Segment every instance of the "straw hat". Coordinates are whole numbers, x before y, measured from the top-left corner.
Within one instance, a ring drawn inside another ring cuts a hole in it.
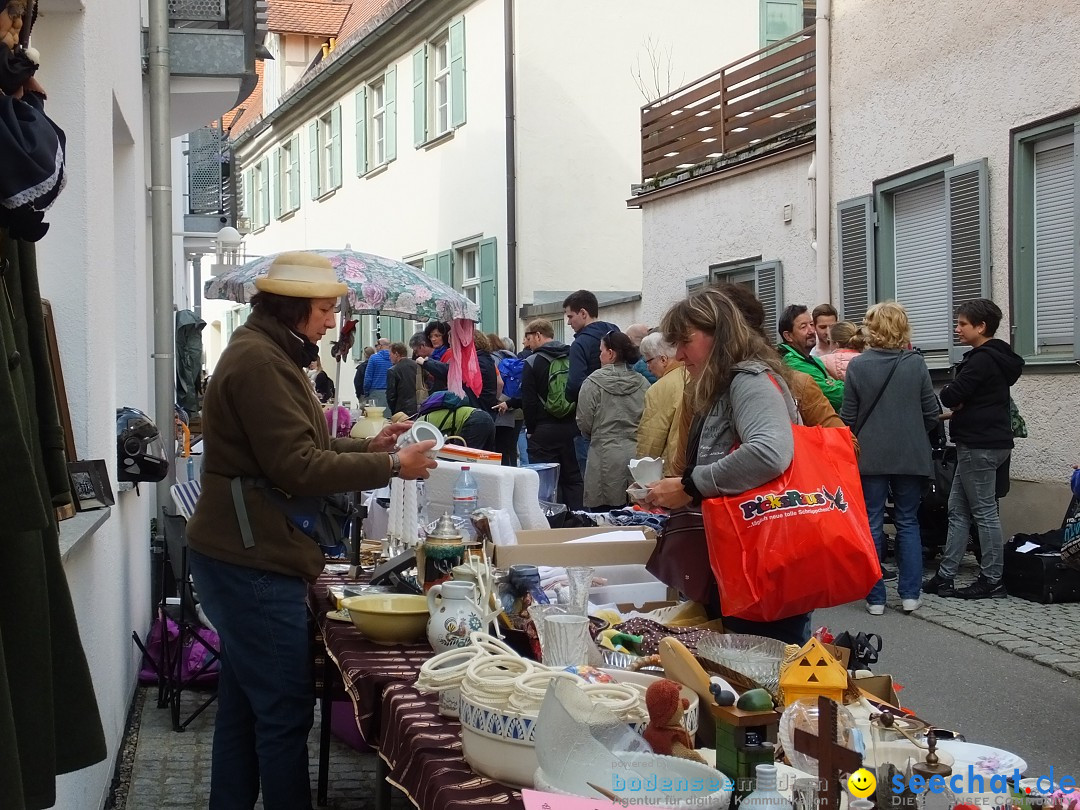
[[[258,291],[296,298],[338,298],[347,292],[347,286],[338,279],[330,260],[317,254],[305,252],[285,252],[276,257],[270,266],[267,275],[256,279],[255,286]]]

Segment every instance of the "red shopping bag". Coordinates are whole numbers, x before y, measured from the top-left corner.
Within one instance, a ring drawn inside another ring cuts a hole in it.
[[[703,500],[702,506],[711,565],[717,580],[723,614],[758,621],[768,621],[865,598],[882,574],[869,527],[858,468],[848,430],[793,425],[794,457],[788,469],[776,479],[741,494]]]

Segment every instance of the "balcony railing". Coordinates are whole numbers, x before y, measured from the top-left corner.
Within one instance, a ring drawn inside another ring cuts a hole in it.
[[[815,28],[809,27],[737,61],[641,108],[642,178],[647,182],[769,140],[815,120]]]
[[[174,21],[203,21],[222,22],[226,20],[226,0],[168,0],[169,18]]]

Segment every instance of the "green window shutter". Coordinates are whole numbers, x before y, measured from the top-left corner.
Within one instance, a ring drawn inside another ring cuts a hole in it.
[[[1035,353],[1051,352],[1076,345],[1077,324],[1076,243],[1078,206],[1077,201],[1077,151],[1071,135],[1035,145],[1033,157],[1034,257]]]
[[[803,28],[803,5],[802,0],[760,0],[760,34],[761,48],[792,35]]]
[[[709,281],[709,277],[706,275],[693,277],[686,280],[686,290],[688,294],[704,288]]]
[[[453,255],[452,251],[444,251],[436,255],[436,275],[437,279],[451,287],[454,287],[453,276]]]
[[[948,308],[945,320],[950,340],[950,361],[958,362],[967,348],[958,341],[953,328],[953,316],[956,306],[965,301],[988,296],[990,287],[990,255],[988,204],[988,172],[986,158],[945,170],[945,176],[948,204],[948,270],[950,278]]]
[[[412,58],[413,72],[413,106],[414,144],[418,147],[424,144],[427,138],[427,49],[425,44],[415,51]]]
[[[270,213],[270,161],[268,157],[264,157],[261,163],[261,177],[260,190],[261,208],[260,215],[261,225],[265,226],[269,223]]]
[[[243,207],[242,215],[248,219],[248,228],[255,228],[254,218],[253,193],[253,171],[249,169],[241,173],[241,196]]]
[[[451,90],[450,107],[450,127],[458,127],[464,124],[466,120],[465,46],[465,19],[460,17],[450,24],[449,33],[450,81]]]
[[[279,147],[273,150],[271,160],[270,158],[273,215],[275,219],[280,218],[283,211],[283,204],[282,185],[285,179],[284,173],[281,169],[282,151]]]
[[[341,106],[337,105],[331,111],[331,155],[330,176],[331,188],[335,189],[342,186],[342,172],[341,125]]]
[[[479,297],[481,320],[481,330],[487,332],[498,332],[498,292],[497,281],[498,275],[497,268],[498,260],[496,238],[490,238],[480,242],[478,248],[478,254],[480,277],[480,293]]]
[[[396,159],[397,120],[396,101],[396,67],[391,67],[384,75],[384,124],[385,160],[389,162]]]
[[[842,202],[837,205],[838,254],[839,258],[841,318],[857,322],[861,321],[870,305],[875,299],[874,252],[873,248],[874,226],[873,198],[868,195]]]
[[[367,124],[367,88],[363,87],[355,94],[355,109],[356,169],[357,175],[364,175],[368,169]]]
[[[763,326],[768,334],[772,335],[778,322],[779,316],[783,309],[782,280],[782,263],[778,261],[767,261],[754,264],[755,288],[755,295],[762,304],[764,312]]]
[[[289,154],[290,162],[288,170],[290,174],[288,210],[293,212],[299,208],[300,190],[299,156],[300,152],[300,142],[299,133],[292,136]]]
[[[321,183],[319,139],[320,122],[317,120],[309,125],[310,182],[312,199],[317,199],[322,194]]]
[[[423,257],[422,264],[423,272],[431,276],[436,277],[438,274],[437,263],[438,257],[434,254]]]

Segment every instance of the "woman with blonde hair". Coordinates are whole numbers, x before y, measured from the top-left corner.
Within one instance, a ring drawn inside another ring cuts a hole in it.
[[[642,339],[639,348],[647,369],[656,376],[658,380],[647,390],[642,418],[637,430],[637,457],[664,458],[663,475],[668,476],[676,475],[674,464],[680,450],[680,429],[683,398],[688,377],[682,363],[676,359],[676,347],[667,342],[660,333],[650,333]]]
[[[870,526],[880,559],[886,554],[883,528],[885,505],[891,493],[894,510],[898,572],[897,585],[904,612],[910,613],[919,608],[922,572],[922,547],[918,515],[924,481],[931,473],[931,446],[928,434],[937,426],[940,410],[925,362],[919,354],[907,350],[912,334],[905,309],[896,302],[882,302],[870,308],[863,323],[868,349],[851,360],[846,370],[845,393],[840,415],[860,441],[859,467]],[[881,579],[866,597],[867,611],[875,616],[884,613],[886,591]]]
[[[686,401],[692,420],[686,451],[686,465],[682,477],[666,477],[650,486],[649,504],[675,510],[699,505],[704,498],[738,494],[770,481],[786,470],[793,459],[794,443],[791,426],[799,417],[787,383],[788,370],[762,334],[751,328],[732,299],[716,288],[704,288],[675,304],[663,317],[660,328],[665,340],[676,347],[676,358],[683,363],[689,377]],[[810,633],[810,613],[802,613],[763,623],[724,615],[725,627],[731,631],[762,635],[790,643],[804,644]],[[715,585],[706,611],[715,618],[724,614]],[[707,545],[702,531],[700,565],[709,568]]]
[[[838,380],[845,380],[846,370],[851,360],[860,354],[865,345],[864,339],[857,325],[849,321],[842,321],[833,325],[830,329],[830,340],[834,350],[821,358],[829,375]]]

